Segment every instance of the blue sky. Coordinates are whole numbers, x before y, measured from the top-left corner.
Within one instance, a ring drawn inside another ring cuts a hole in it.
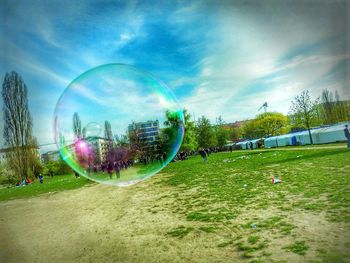
[[[14,1],[0,0],[0,74],[3,78],[6,72],[15,70],[22,76],[29,89],[29,103],[34,122],[34,133],[41,143],[53,142],[53,112],[57,101],[67,85],[75,78],[89,69],[107,63],[122,63],[134,65],[150,72],[165,83],[175,93],[181,105],[197,118],[204,115],[214,121],[220,114],[227,123],[250,118],[258,114],[258,109],[266,100],[269,106],[268,110],[287,113],[294,96],[307,88],[315,99],[325,88],[338,91],[342,99],[350,99],[349,78],[349,4],[343,1],[223,1],[219,4],[215,1],[158,1],[104,1]]]

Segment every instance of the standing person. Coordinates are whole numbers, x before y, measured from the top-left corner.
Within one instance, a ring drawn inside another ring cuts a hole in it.
[[[39,176],[39,181],[41,185],[43,182],[43,177],[41,173]]]
[[[120,167],[118,162],[115,162],[114,167],[116,174],[117,179],[121,178],[120,177]]]
[[[204,149],[200,149],[199,152],[199,153],[203,159],[204,162],[207,162],[207,154],[205,150]]]
[[[347,139],[348,148],[350,148],[350,131],[349,133],[348,125],[345,125],[344,132],[344,134]]]
[[[79,173],[74,170],[74,174],[76,178],[80,178],[80,177]]]
[[[107,171],[109,175],[110,179],[112,179],[113,165],[110,161],[107,166]]]
[[[206,148],[208,149],[203,150],[205,154],[209,157],[211,152],[210,148]]]

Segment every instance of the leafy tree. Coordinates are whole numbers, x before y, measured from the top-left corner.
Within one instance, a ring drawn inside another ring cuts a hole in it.
[[[10,152],[7,156],[6,161],[10,168],[14,170],[19,179],[27,179],[31,174],[34,169],[35,162],[38,162],[39,157],[37,153],[38,146],[35,139],[32,134],[32,120],[28,105],[27,87],[20,75],[17,72],[13,71],[10,73],[6,73],[3,83],[2,88],[4,123],[3,137],[4,137],[5,145],[9,148]]]
[[[9,167],[6,162],[0,162],[0,183],[6,183],[13,184],[17,183],[19,179],[14,172],[14,170]]]
[[[81,125],[81,121],[79,116],[77,112],[76,111],[73,115],[73,131],[77,139],[81,138],[83,134],[83,131]],[[84,130],[84,133],[86,133],[86,130]]]
[[[260,137],[273,136],[282,134],[287,132],[288,119],[289,118],[281,113],[273,112],[266,112],[257,116],[255,120],[257,129],[262,136],[258,136]]]
[[[253,139],[263,137],[263,133],[257,126],[257,122],[254,120],[248,120],[247,122],[246,120],[242,126],[241,130],[242,132],[242,136],[247,139]]]
[[[144,150],[147,146],[147,145],[143,139],[142,141],[138,135],[140,132],[138,129],[132,129],[134,130],[130,130],[128,134],[128,140],[130,143],[131,150],[135,152],[138,155],[142,155],[144,154]]]
[[[171,148],[172,149],[174,144],[178,138],[179,129],[182,124],[183,126],[183,120],[182,122],[181,116],[182,112],[178,112],[174,111],[174,112],[170,111],[166,111],[165,115],[167,120],[163,124],[167,127],[162,130],[161,137],[161,146],[162,150],[164,153],[171,152]]]
[[[51,171],[54,175],[57,175],[60,168],[59,166],[60,166],[58,161],[50,161],[43,165],[42,173],[45,175],[50,175]]]
[[[316,123],[317,119],[317,99],[316,101],[312,101],[309,94],[308,90],[304,91],[299,95],[295,97],[294,101],[292,101],[292,105],[290,110],[292,115],[291,117],[292,123],[293,124],[297,126],[301,126],[307,129],[308,130],[311,144],[313,144],[313,141],[310,130],[312,126]]]
[[[263,137],[279,135],[288,132],[288,117],[281,113],[273,112],[267,112],[257,115],[255,119],[245,122],[242,128],[243,133],[245,138],[254,139]]]
[[[225,129],[224,124],[225,124],[221,116],[220,115],[217,119],[217,124],[215,128],[215,133],[217,144],[217,146],[221,147],[225,146],[230,137],[230,131],[229,129]]]
[[[116,134],[114,138],[116,146],[129,146],[130,144],[129,138],[128,136],[124,134],[125,135],[121,135],[120,137],[117,135]]]
[[[217,142],[214,131],[209,120],[204,116],[203,116],[197,121],[196,130],[198,146],[204,148],[216,146]]]
[[[183,141],[180,150],[190,151],[193,150],[197,149],[197,141],[195,128],[195,124],[192,120],[191,122],[191,115],[186,111],[188,110],[184,110],[185,127],[185,131]]]
[[[229,139],[233,141],[237,141],[241,136],[241,131],[239,127],[238,127],[232,126],[234,127],[230,127],[229,134]]]
[[[61,175],[68,174],[72,172],[71,168],[61,159],[60,159],[56,161],[50,161],[43,165],[42,169],[42,173],[45,175],[52,175],[49,173],[52,173],[54,175]]]

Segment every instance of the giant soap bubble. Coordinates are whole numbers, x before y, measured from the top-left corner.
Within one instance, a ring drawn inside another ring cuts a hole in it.
[[[81,175],[100,183],[123,186],[133,184],[145,179],[157,173],[171,161],[180,147],[184,133],[184,119],[183,112],[172,92],[161,82],[148,73],[131,66],[120,64],[107,64],[92,69],[84,73],[71,82],[61,96],[57,103],[54,115],[55,139],[63,160],[73,169]]]

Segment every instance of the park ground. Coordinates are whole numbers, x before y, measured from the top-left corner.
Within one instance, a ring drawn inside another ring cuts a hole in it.
[[[204,163],[198,155],[186,161],[171,163],[159,174],[134,186],[126,187],[117,187],[88,183],[85,178],[76,179],[73,175],[48,179],[42,184],[33,185],[32,191],[28,188],[0,189],[0,253],[1,262],[350,262],[350,151],[342,145],[332,147],[290,148],[268,150],[240,151],[211,154],[208,163]],[[271,178],[279,176],[283,183],[271,184]],[[39,188],[49,184],[52,179],[49,189],[44,191]]]

